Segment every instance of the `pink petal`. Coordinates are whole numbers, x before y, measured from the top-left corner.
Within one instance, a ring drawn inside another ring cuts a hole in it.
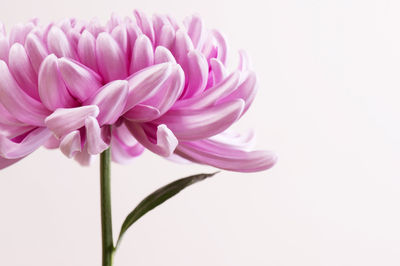
[[[216,86],[205,91],[198,96],[179,101],[174,107],[174,109],[182,109],[187,108],[194,109],[198,109],[214,105],[218,100],[228,95],[237,88],[240,76],[238,72],[235,72],[230,75],[224,80]]]
[[[40,100],[38,90],[37,80],[37,76],[32,66],[23,46],[19,43],[15,43],[10,49],[9,58],[9,67],[12,74],[17,82],[24,91],[29,95],[37,100]]]
[[[210,59],[210,64],[212,72],[214,84],[217,84],[221,82],[225,79],[226,75],[226,71],[225,67],[220,60],[213,58]]]
[[[23,159],[23,157],[15,159],[7,159],[0,157],[0,169],[3,169],[9,166],[10,166],[15,163],[22,159]]]
[[[192,41],[195,48],[201,46],[203,39],[202,41],[203,35],[203,30],[204,26],[200,16],[196,15],[192,15],[187,21],[187,31]]]
[[[151,141],[144,130],[140,124],[131,122],[126,122],[127,127],[135,138],[146,148],[151,151],[162,156],[167,157],[171,155],[174,151],[179,142],[172,132],[166,125],[158,125],[155,134],[155,140]]]
[[[156,47],[161,44],[159,42],[162,29],[163,26],[169,24],[169,22],[167,18],[165,16],[157,14],[154,14],[152,17],[153,29],[154,27],[155,41]]]
[[[65,107],[72,107],[77,106],[77,103],[68,91],[61,76],[59,72],[57,58],[54,54],[50,54],[52,55],[47,56],[40,67],[38,80],[39,84],[39,95],[42,102],[49,110],[54,110],[58,108]]]
[[[206,58],[199,52],[195,50],[191,50],[187,55],[187,63],[188,69],[187,73],[188,79],[188,83],[186,88],[182,96],[183,99],[192,97],[200,93],[205,89],[208,79],[208,75],[209,67]]]
[[[141,31],[139,27],[135,24],[131,22],[126,25],[126,29],[128,37],[127,57],[127,58],[131,58],[134,45],[138,36],[141,35]]]
[[[38,148],[51,136],[51,132],[45,128],[37,128],[32,131],[23,137],[22,141],[18,142],[13,142],[15,141],[9,139],[4,136],[0,135],[0,156],[7,159],[14,159],[26,156]]]
[[[100,33],[96,40],[96,51],[98,67],[103,79],[107,82],[120,79],[125,79],[127,76],[127,59],[124,55],[122,50],[116,41],[107,33],[103,32],[104,33]]]
[[[133,51],[132,56],[131,62],[130,69],[129,73],[132,74],[140,70],[149,66],[153,65],[154,61],[154,54],[152,45],[150,39],[145,35],[140,35],[136,40]]]
[[[109,145],[104,141],[101,135],[101,130],[96,118],[90,116],[88,117],[87,117],[85,121],[86,135],[86,140],[87,150],[89,154],[94,155],[100,154],[102,152],[107,149]]]
[[[68,39],[64,32],[59,28],[55,26],[53,26],[50,30],[47,37],[47,43],[50,53],[54,53],[57,57],[67,57],[71,58],[76,59],[76,54],[71,45],[71,44]]]
[[[74,130],[63,137],[60,144],[60,149],[64,155],[65,155],[69,158],[71,158],[75,156],[77,152],[81,152],[82,148],[81,141],[81,136],[79,131],[78,130]]]
[[[104,26],[102,24],[98,18],[93,18],[89,23],[86,28],[96,39],[98,35],[106,30]]]
[[[33,23],[28,23],[22,24],[24,23],[19,23],[15,25],[11,28],[9,40],[11,45],[12,44],[17,43],[24,44],[25,42],[26,37],[34,28],[35,27]]]
[[[111,35],[119,45],[126,57],[127,54],[128,44],[128,37],[127,32],[125,27],[121,25],[118,25],[112,30]]]
[[[170,49],[173,47],[175,40],[175,32],[174,28],[170,25],[164,25],[161,30],[161,32],[158,40],[158,44],[159,46],[163,46],[169,49]]]
[[[101,77],[96,73],[88,68],[85,67],[66,58],[59,58],[58,61],[59,70],[64,81],[70,94],[82,102],[86,100],[94,94],[101,86]]]
[[[114,124],[118,119],[124,110],[126,104],[128,92],[128,81],[118,80],[107,84],[98,90],[98,92],[85,102],[85,104],[96,105],[100,111],[99,115],[97,119],[100,125],[109,124]]]
[[[223,131],[233,124],[239,117],[244,108],[244,101],[240,99],[238,99],[203,109],[195,110],[191,109],[171,110],[154,122],[159,123],[165,123],[174,133],[179,140],[196,140],[210,137]]]
[[[150,39],[151,43],[154,43],[154,31],[153,27],[152,22],[144,13],[137,10],[135,10],[134,13],[136,19],[139,26],[144,34]]]
[[[44,143],[44,147],[48,149],[56,149],[60,147],[60,140],[58,139],[53,135]]]
[[[122,125],[113,129],[113,136],[111,140],[111,146],[112,160],[118,163],[125,163],[130,162],[133,158],[138,156],[142,154],[144,150],[144,148],[132,135],[126,127],[124,123]]]
[[[218,45],[218,52],[217,59],[219,59],[224,65],[226,62],[226,61],[228,50],[227,44],[224,37],[223,36],[219,31],[213,29],[212,34],[216,40]]]
[[[187,55],[189,51],[194,50],[194,47],[192,42],[190,38],[187,34],[183,29],[178,29],[180,30],[176,31],[176,35],[174,47],[173,49],[175,57],[178,63],[182,65],[184,69],[185,69],[184,63],[185,64],[187,59]]]
[[[0,60],[2,60],[6,62],[8,62],[9,48],[9,42],[6,36],[0,35]]]
[[[74,157],[75,160],[79,162],[80,165],[85,166],[89,166],[92,162],[94,158],[95,157],[87,152],[86,145],[83,150],[81,152],[77,152]]]
[[[195,162],[214,166],[226,170],[242,172],[255,172],[265,170],[270,168],[277,162],[277,157],[272,152],[266,151],[245,151],[224,145],[221,145],[216,142],[211,142],[207,140],[199,140],[197,141],[180,143],[175,152],[177,154],[182,157]]]
[[[153,120],[158,117],[159,117],[160,113],[160,111],[156,108],[148,105],[140,104],[139,104],[134,107],[125,113],[124,116],[127,119],[131,121],[140,122],[145,122]]]
[[[77,51],[81,62],[85,65],[93,70],[93,71],[98,72],[98,68],[97,63],[95,47],[96,45],[96,40],[92,34],[89,31],[85,30],[82,34],[80,39],[79,39]]]
[[[154,56],[154,64],[159,64],[168,62],[175,63],[176,63],[176,61],[174,57],[170,51],[166,48],[162,46],[157,46]]]
[[[251,63],[247,53],[243,50],[240,50],[239,53],[239,62],[238,69],[241,71],[249,71],[247,70],[251,69]]]
[[[84,126],[86,118],[90,116],[97,117],[99,113],[99,108],[95,105],[87,105],[89,106],[84,106],[73,108],[60,108],[56,110],[49,116],[45,119],[45,123],[48,128],[59,138],[67,134]]]
[[[10,114],[12,114],[16,119],[29,125],[44,126],[44,119],[49,113],[49,111],[43,107],[41,103],[32,98],[28,95],[20,88],[15,80],[12,76],[5,62],[0,60],[0,101]]]
[[[41,64],[48,54],[47,50],[42,42],[36,34],[30,33],[27,38],[26,41],[25,45],[25,49],[32,65],[36,73],[39,73],[39,71]]]
[[[134,74],[128,78],[129,85],[129,89],[128,98],[124,112],[128,111],[130,109],[139,103],[155,95],[160,88],[160,85],[164,82],[171,72],[172,67],[173,63],[164,63],[162,64],[154,65],[145,69]]]

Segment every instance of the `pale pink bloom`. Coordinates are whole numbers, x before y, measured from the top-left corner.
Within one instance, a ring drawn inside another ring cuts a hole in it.
[[[227,46],[224,38],[218,31],[206,29],[201,19],[197,15],[186,18],[182,24],[169,16],[155,15],[151,18],[136,10],[133,17],[120,18],[114,14],[105,25],[97,20],[86,22],[74,19],[68,19],[42,26],[37,20],[15,25],[7,35],[4,27],[0,24],[0,168],[4,168],[24,157],[43,145],[49,148],[59,148],[67,157],[74,158],[84,165],[89,164],[93,156],[99,154],[111,145],[112,160],[123,163],[139,155],[146,149],[167,158],[178,161],[191,161],[233,171],[250,172],[268,169],[275,163],[276,157],[268,151],[251,151],[252,135],[241,136],[226,130],[247,111],[254,98],[257,87],[257,77],[249,66],[248,60],[244,52],[240,52],[240,64],[233,72],[226,68]]]

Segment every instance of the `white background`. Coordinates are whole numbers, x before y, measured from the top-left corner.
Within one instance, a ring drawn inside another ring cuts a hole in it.
[[[241,122],[239,129],[253,127],[258,134],[258,147],[275,150],[279,156],[279,163],[269,171],[253,174],[223,172],[214,178],[190,188],[141,220],[128,232],[116,257],[115,266],[166,266],[289,266],[400,265],[400,128],[399,124],[400,106],[400,1],[305,1],[271,1],[161,0],[157,1],[91,0],[46,1],[0,0],[0,19],[8,26],[35,16],[47,21],[72,16],[89,19],[95,16],[105,20],[113,10],[124,16],[136,7],[148,13],[169,13],[181,19],[195,12],[203,17],[207,26],[219,29],[226,35],[232,49],[245,48],[251,57],[260,81],[260,92],[250,111]],[[0,172],[0,265],[10,266],[31,265],[51,266],[100,265],[100,242],[98,162],[88,168],[83,168],[57,151],[41,149],[17,164]],[[198,172],[213,171],[210,167],[195,165],[177,165],[147,152],[129,165],[113,165],[113,203],[114,229],[116,234],[126,214],[146,195],[160,186],[177,178]]]

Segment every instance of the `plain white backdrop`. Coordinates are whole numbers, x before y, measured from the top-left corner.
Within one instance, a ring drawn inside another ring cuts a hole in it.
[[[181,19],[193,13],[200,13],[208,27],[217,28],[225,34],[233,51],[241,47],[248,51],[260,80],[259,94],[251,109],[240,123],[238,129],[254,128],[258,136],[258,147],[277,151],[279,163],[269,171],[253,174],[222,172],[216,177],[188,189],[139,221],[127,234],[115,259],[115,266],[189,266],[301,266],[400,265],[400,104],[400,1],[359,1],[351,0],[335,1],[289,0],[261,1],[171,0],[167,1],[83,0],[54,1],[0,0],[0,18],[8,27],[36,16],[47,22],[73,16],[88,19],[96,16],[105,20],[113,11],[125,16],[137,7],[147,13],[168,13]],[[0,172],[0,265],[9,266],[39,265],[44,266],[77,266],[100,265],[101,254],[100,237],[98,160],[89,168],[83,168],[57,151],[40,149],[24,160]],[[142,198],[155,189],[177,178],[200,172],[215,171],[210,167],[195,165],[177,165],[147,152],[129,165],[113,165],[113,203],[114,229],[116,234],[125,216]]]

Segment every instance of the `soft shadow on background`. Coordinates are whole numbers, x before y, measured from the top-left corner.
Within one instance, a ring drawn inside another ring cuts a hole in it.
[[[7,27],[33,17],[48,21],[73,16],[88,19],[96,16],[104,20],[114,11],[125,16],[136,7],[148,13],[168,13],[182,19],[187,15],[198,13],[203,17],[207,26],[221,29],[231,45],[233,64],[237,58],[234,50],[245,47],[251,57],[260,81],[258,97],[237,129],[252,127],[257,131],[259,147],[275,150],[279,156],[279,162],[272,170],[254,174],[223,172],[214,178],[192,187],[145,217],[127,234],[116,259],[116,265],[231,266],[264,266],[268,265],[291,266],[400,265],[400,218],[398,210],[400,183],[400,107],[398,103],[400,94],[400,3],[396,1],[277,1],[193,1],[154,1],[92,0],[46,1],[0,0],[0,19]],[[100,237],[98,160],[89,168],[83,168],[57,151],[41,149],[19,163],[0,172],[0,264],[9,266],[30,265],[53,266],[100,265]],[[113,202],[114,226],[116,233],[126,214],[146,195],[158,187],[177,178],[214,169],[197,165],[178,165],[147,152],[129,165],[113,165]]]

